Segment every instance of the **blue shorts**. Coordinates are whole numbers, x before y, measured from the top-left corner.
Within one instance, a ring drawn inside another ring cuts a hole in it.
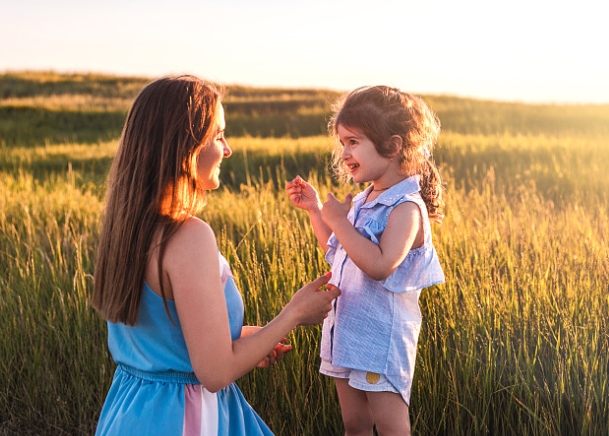
[[[334,366],[328,361],[322,360],[320,367],[320,373],[329,376],[349,380],[348,384],[355,389],[372,392],[384,392],[400,393],[387,379],[384,375],[370,372]]]

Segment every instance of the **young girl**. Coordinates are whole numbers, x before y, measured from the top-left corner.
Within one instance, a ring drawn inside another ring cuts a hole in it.
[[[98,423],[96,435],[270,435],[270,431],[245,400],[234,381],[257,365],[263,367],[279,361],[290,346],[283,346],[284,336],[298,325],[321,323],[331,308],[331,302],[339,293],[338,289],[317,292],[329,279],[321,277],[299,290],[276,318],[263,328],[243,327],[244,306],[226,261],[219,253],[214,234],[209,225],[197,217],[205,202],[205,192],[218,188],[221,162],[232,154],[224,136],[225,124],[220,88],[189,76],[159,79],[147,85],[136,98],[128,115],[109,178],[107,203],[96,262],[93,305],[108,322],[108,344],[117,368]]]
[[[431,237],[430,220],[440,222],[443,217],[442,187],[439,173],[430,156],[440,130],[437,118],[421,99],[394,88],[376,86],[356,89],[338,104],[330,126],[340,145],[334,153],[335,165],[340,174],[358,183],[372,182],[365,190],[353,198],[350,193],[343,203],[330,194],[323,205],[314,187],[298,177],[285,186],[293,205],[307,211],[316,236],[332,268],[332,283],[340,287],[342,295],[334,301],[332,311],[324,322],[321,349],[321,372],[335,378],[346,435],[371,435],[374,425],[381,436],[411,434],[408,409],[421,317],[418,301],[422,289],[445,280]]]

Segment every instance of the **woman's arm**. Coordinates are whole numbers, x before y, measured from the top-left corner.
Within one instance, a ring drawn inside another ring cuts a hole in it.
[[[210,227],[200,219],[190,218],[172,237],[167,246],[164,262],[164,273],[168,276],[191,362],[196,376],[207,389],[214,393],[248,372],[267,357],[277,344],[296,326],[320,323],[326,316],[331,307],[331,302],[340,292],[335,288],[326,292],[319,292],[320,288],[328,282],[328,278],[322,277],[305,286],[294,295],[291,300],[275,318],[256,333],[235,341],[231,339],[225,299],[219,269],[218,251],[214,234]]]
[[[346,252],[357,267],[374,280],[383,280],[390,276],[405,258],[411,248],[420,246],[423,242],[423,233],[419,208],[415,203],[405,202],[397,206],[390,214],[387,225],[380,240],[378,245],[374,243],[358,232],[347,218],[351,202],[349,195],[344,203],[337,200],[332,194],[328,194],[328,200],[323,204],[322,215],[325,222],[332,230]]]
[[[265,368],[269,367],[282,360],[285,354],[292,351],[292,346],[286,343],[287,338],[282,338],[282,341],[278,343],[264,359],[264,360],[257,364],[256,367],[261,368]],[[241,338],[248,336],[255,333],[263,327],[257,326],[243,326],[241,333]]]

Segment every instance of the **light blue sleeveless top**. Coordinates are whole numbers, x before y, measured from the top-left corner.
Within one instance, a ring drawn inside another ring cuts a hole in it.
[[[410,250],[405,259],[389,277],[380,281],[373,280],[354,264],[333,233],[329,238],[326,258],[332,267],[332,277],[330,282],[341,289],[341,295],[334,301],[334,308],[324,322],[322,333],[321,357],[335,366],[384,374],[408,403],[416,356],[416,350],[421,321],[418,299],[423,288],[444,282],[444,275],[435,249],[432,243],[431,228],[425,203],[419,193],[419,175],[408,178],[393,186],[369,203],[365,201],[373,186],[355,196],[347,217],[359,233],[378,245],[391,213],[396,206],[405,202],[412,202],[418,205],[422,217],[424,242],[421,247]]]

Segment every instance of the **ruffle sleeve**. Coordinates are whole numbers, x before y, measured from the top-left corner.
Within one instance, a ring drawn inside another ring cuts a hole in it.
[[[390,276],[380,282],[386,290],[396,293],[400,293],[416,291],[426,287],[445,282],[444,276],[436,251],[432,248],[422,246],[409,252],[406,258]]]

